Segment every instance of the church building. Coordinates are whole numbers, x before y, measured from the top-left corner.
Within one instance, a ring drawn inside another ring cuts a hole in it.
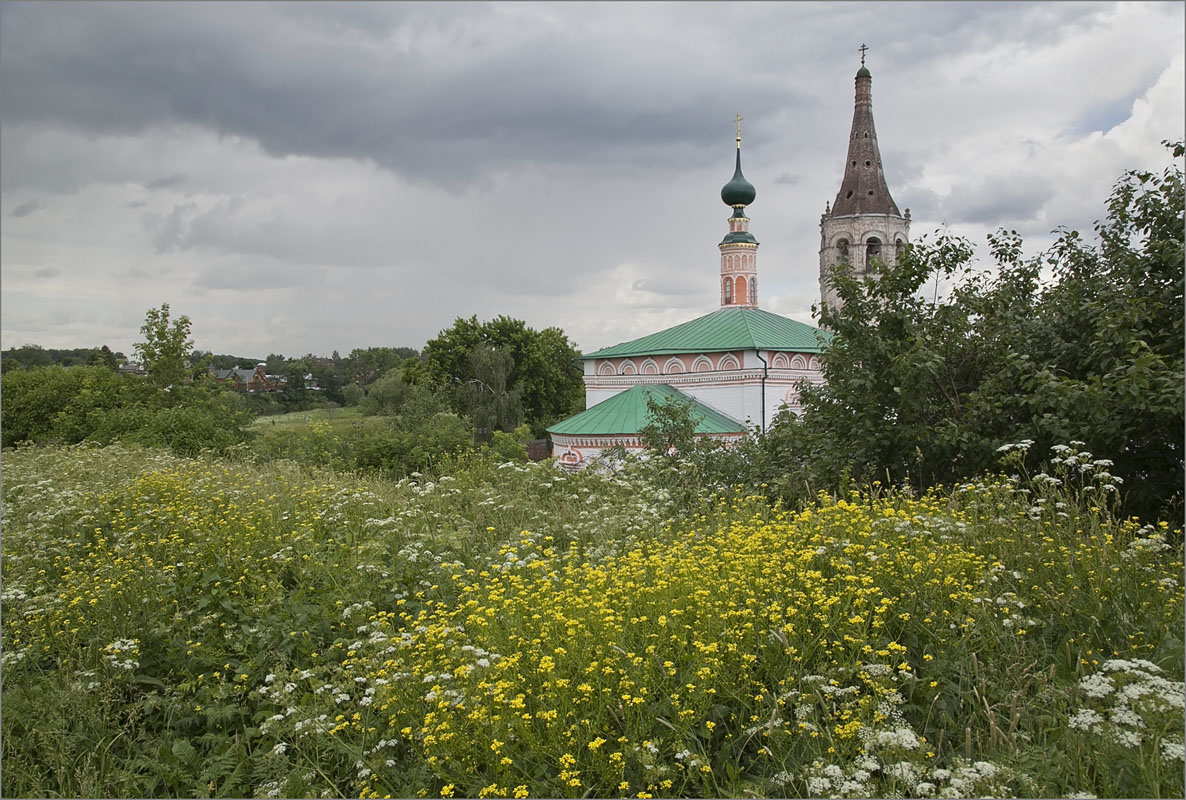
[[[663,401],[674,398],[691,402],[699,436],[735,442],[755,430],[764,431],[783,408],[799,411],[798,388],[802,383],[822,383],[819,355],[829,336],[828,332],[759,308],[757,254],[759,243],[750,231],[746,208],[756,200],[756,188],[742,175],[740,114],[737,119],[735,173],[721,191],[721,200],[734,211],[727,220],[728,230],[720,244],[719,310],[667,329],[582,355],[587,410],[549,426],[554,457],[567,469],[582,469],[606,449],[619,444],[629,452],[644,449],[639,430],[648,423],[648,397]],[[834,208],[830,206],[821,221],[821,302],[836,303],[823,282],[824,270],[835,264],[849,264],[858,274],[867,274],[877,258],[888,263],[908,239],[909,217],[898,214],[885,182],[872,119],[870,75],[863,62],[856,78],[856,105],[845,173]]]
[[[827,285],[827,273],[835,264],[847,268],[849,274],[875,280],[878,266],[894,266],[898,254],[909,241],[910,211],[901,214],[890,194],[884,175],[872,113],[871,74],[864,64],[864,45],[862,45],[861,66],[855,77],[855,106],[843,179],[834,203],[827,205],[821,219],[820,272],[821,303],[835,308],[839,302],[834,289]]]

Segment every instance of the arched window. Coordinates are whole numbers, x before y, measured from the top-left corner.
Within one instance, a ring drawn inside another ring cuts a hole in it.
[[[755,277],[751,277],[748,288],[749,295],[748,296],[748,302],[752,305],[756,305],[756,275]]]
[[[836,243],[837,255],[837,263],[846,265],[850,264],[849,243],[847,239],[842,238]]]
[[[904,253],[906,244],[903,239],[899,237],[895,242],[894,255],[894,261],[896,264],[903,254]]]
[[[873,261],[881,259],[882,250],[881,247],[881,240],[874,236],[868,239],[866,245],[867,250],[866,254],[865,271],[870,272],[874,271],[874,266]]]
[[[733,284],[730,278],[726,277],[724,281],[724,304],[730,304],[733,302]]]

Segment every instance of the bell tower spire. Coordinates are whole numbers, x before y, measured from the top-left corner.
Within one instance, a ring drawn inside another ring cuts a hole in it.
[[[735,210],[728,220],[729,232],[718,246],[721,253],[721,308],[733,306],[757,308],[756,258],[758,243],[748,229],[749,219],[745,214],[745,208],[756,199],[756,188],[742,175],[741,160],[741,124],[743,117],[738,113],[733,121],[737,124],[736,137],[736,163],[734,176],[721,190],[721,200]]]
[[[838,303],[835,291],[827,285],[828,275],[833,266],[840,266],[851,274],[866,276],[875,275],[881,267],[895,264],[897,253],[909,242],[909,209],[903,216],[892,197],[885,179],[872,112],[871,73],[865,65],[867,45],[861,44],[861,65],[856,74],[854,111],[844,172],[839,191],[834,201],[821,217],[820,281],[822,303],[835,307]]]

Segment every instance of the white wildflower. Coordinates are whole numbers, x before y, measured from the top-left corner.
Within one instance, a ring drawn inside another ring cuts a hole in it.
[[[1127,706],[1120,705],[1113,708],[1109,716],[1110,721],[1114,724],[1121,725],[1128,725],[1136,727],[1145,727],[1145,722],[1137,713]]]
[[[1123,746],[1130,748],[1138,748],[1142,738],[1134,731],[1122,729],[1113,729],[1112,736],[1115,742]]]
[[[1086,676],[1080,680],[1080,688],[1089,696],[1095,698],[1101,698],[1106,696],[1112,692],[1115,687],[1111,678],[1101,673],[1097,673]]]
[[[1160,747],[1162,755],[1162,759],[1167,762],[1180,761],[1186,761],[1186,743],[1180,740],[1171,740],[1167,739],[1160,742]]]
[[[826,797],[832,794],[832,782],[826,778],[820,777],[812,777],[807,780],[807,784],[809,795],[813,797]]]

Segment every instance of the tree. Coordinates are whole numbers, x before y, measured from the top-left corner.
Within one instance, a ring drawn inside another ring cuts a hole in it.
[[[398,366],[406,359],[419,357],[419,353],[412,348],[402,347],[395,348],[385,347],[373,347],[365,349],[355,348],[349,355],[343,368],[347,379],[364,387],[388,374],[390,370]]]
[[[313,382],[320,388],[320,396],[325,401],[345,405],[345,399],[342,393],[343,387],[349,382],[344,375],[341,361],[336,359],[328,359],[308,353],[301,360],[307,364],[307,374],[311,374]]]
[[[48,366],[54,362],[50,353],[40,346],[35,344],[27,344],[19,348],[11,348],[5,352],[0,362],[0,368],[5,372],[14,369],[21,368],[28,369],[41,366]]]
[[[465,384],[475,378],[471,356],[476,346],[485,345],[495,349],[505,349],[513,363],[507,379],[507,387],[520,387],[523,416],[539,437],[550,423],[579,411],[583,405],[584,391],[581,368],[577,364],[579,352],[559,327],[536,332],[522,321],[502,316],[480,324],[474,315],[468,319],[459,318],[448,328],[424,345],[423,358],[429,379],[438,386]],[[455,411],[468,413],[462,396],[455,397]]]
[[[189,360],[194,347],[190,337],[191,322],[185,314],[172,321],[170,317],[170,306],[165,302],[159,309],[151,308],[146,312],[145,324],[139,329],[145,340],[134,345],[134,349],[149,378],[156,387],[162,389],[177,386],[205,372],[205,364],[200,362],[195,364]]]
[[[406,416],[421,421],[439,412],[448,410],[447,401],[442,398],[429,386],[412,384],[405,382],[400,367],[391,368],[381,379],[372,383],[367,389],[359,404],[363,415]],[[350,385],[357,388],[356,384]]]
[[[521,387],[518,383],[511,385],[510,380],[514,370],[514,360],[507,348],[495,348],[485,344],[474,345],[468,355],[469,371],[474,377],[458,385],[457,390],[462,404],[472,421],[479,436],[488,441],[494,431],[511,432],[518,426],[522,417]]]
[[[291,359],[286,359],[282,354],[270,353],[262,363],[264,363],[266,373],[271,374],[281,374]],[[260,362],[251,362],[253,366]]]
[[[208,363],[208,367],[217,370],[224,370],[239,367],[252,367],[262,361],[258,358],[237,356],[228,354],[214,354],[208,351],[196,350],[193,356],[200,360],[205,359]]]
[[[362,387],[355,383],[351,383],[343,387],[342,392],[346,407],[359,406],[365,396],[366,392]]]
[[[679,453],[688,454],[695,444],[695,431],[701,420],[694,410],[694,402],[691,397],[686,400],[673,396],[658,401],[654,395],[648,394],[646,400],[648,413],[647,422],[639,430],[640,438],[653,458]]]
[[[311,373],[312,364],[309,356],[302,358],[291,358],[281,364],[277,370],[267,369],[268,374],[274,374],[282,376],[285,380],[285,385],[288,391],[296,391],[305,389],[305,376]]]
[[[997,447],[1025,439],[1035,440],[1029,456],[1036,463],[1055,444],[1082,441],[1091,452],[1114,461],[1113,471],[1127,480],[1126,511],[1146,516],[1181,513],[1183,478],[1183,181],[1181,168],[1173,164],[1162,173],[1127,172],[1114,187],[1104,220],[1096,224],[1098,244],[1089,244],[1075,231],[1062,231],[1052,249],[1034,258],[1022,258],[1022,242],[1015,232],[1000,231],[989,237],[995,271],[971,272],[972,249],[965,240],[947,236],[915,244],[877,279],[862,283],[839,273],[830,277],[844,303],[840,310],[821,309],[820,321],[835,333],[822,358],[825,386],[803,388],[804,424],[786,428],[811,459],[801,465],[805,484],[834,488],[848,475],[861,480],[910,480],[926,485],[961,480],[998,467]],[[919,290],[937,275],[955,279],[955,288],[945,302],[926,301]],[[1169,145],[1176,160],[1184,154],[1181,143]]]
[[[99,348],[93,348],[88,351],[86,364],[91,365],[105,366],[112,370],[118,369],[118,357],[107,345],[103,345]]]

